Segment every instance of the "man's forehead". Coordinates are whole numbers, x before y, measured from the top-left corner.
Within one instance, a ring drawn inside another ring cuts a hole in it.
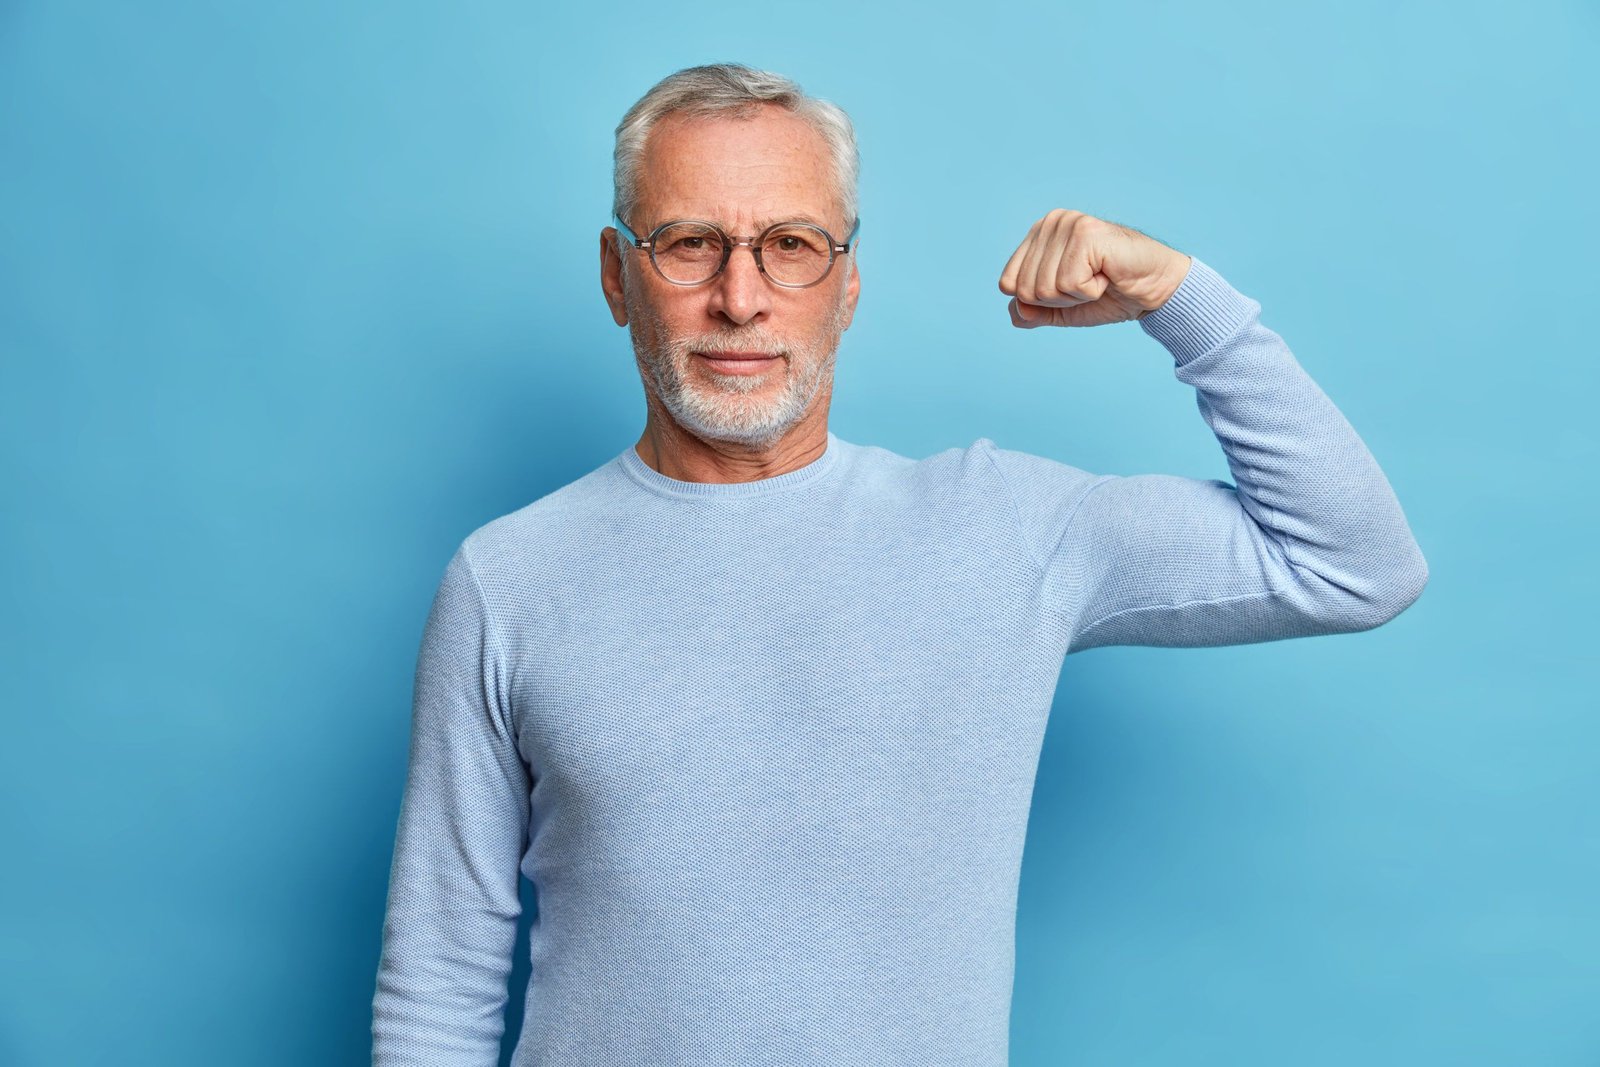
[[[647,142],[638,175],[641,201],[654,212],[713,218],[732,215],[747,225],[795,219],[837,227],[837,200],[831,156],[827,142],[811,124],[787,112],[768,107],[750,116],[668,116],[657,123]]]
[[[768,104],[737,111],[710,114],[676,113],[665,115],[652,127],[645,152],[671,142],[676,145],[710,143],[750,144],[758,141],[786,148],[800,153],[826,155],[826,143],[815,126],[798,115],[776,106]]]

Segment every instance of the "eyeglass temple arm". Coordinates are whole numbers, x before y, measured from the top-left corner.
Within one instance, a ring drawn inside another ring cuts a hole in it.
[[[861,226],[861,219],[858,217],[850,232],[842,244],[836,245],[834,250],[839,253],[849,253],[859,233]]]
[[[612,219],[616,227],[632,245],[640,249],[645,249],[649,246],[650,242],[637,237],[631,229],[621,220],[620,216],[613,214]]]

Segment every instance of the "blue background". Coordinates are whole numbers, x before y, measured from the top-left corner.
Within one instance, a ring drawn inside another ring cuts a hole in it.
[[[606,462],[638,438],[645,406],[625,334],[612,324],[597,288],[597,234],[609,211],[611,128],[652,81],[683,65],[729,58],[782,71],[852,111],[862,143],[862,306],[841,350],[831,427],[842,437],[920,457],[982,437],[1099,472],[1229,477],[1220,451],[1162,349],[1131,324],[1072,331],[1011,329],[995,278],[1033,219],[1058,205],[1121,221],[1208,262],[1249,297],[1364,436],[1396,489],[1432,569],[1423,598],[1391,625],[1363,634],[1208,650],[1108,649],[1068,659],[1042,757],[1021,888],[1012,1044],[1015,1065],[1593,1064],[1600,1061],[1600,735],[1593,681],[1596,214],[1596,9],[1592,4],[1468,5],[1051,5],[1045,10],[817,2],[802,7],[478,4],[0,5],[0,428],[4,468],[4,739],[0,749],[0,1064],[350,1064],[364,1062],[420,627],[448,556],[465,534]],[[506,1047],[520,1024],[520,957]]]

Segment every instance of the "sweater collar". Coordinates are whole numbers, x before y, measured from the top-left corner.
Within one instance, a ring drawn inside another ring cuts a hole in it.
[[[669,477],[653,469],[639,455],[631,443],[614,461],[634,480],[649,491],[663,496],[706,499],[729,499],[792,491],[817,482],[837,466],[842,443],[830,429],[827,433],[826,445],[823,454],[803,467],[778,475],[746,482],[714,483],[687,481]]]

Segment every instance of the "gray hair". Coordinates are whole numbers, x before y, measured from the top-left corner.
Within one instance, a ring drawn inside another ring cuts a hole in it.
[[[723,115],[750,116],[763,104],[774,104],[810,123],[822,136],[830,149],[839,202],[847,228],[857,222],[859,157],[853,127],[845,112],[830,102],[806,95],[798,84],[786,77],[737,64],[714,64],[685,68],[661,80],[628,110],[615,130],[613,212],[628,222],[638,202],[638,167],[649,133],[659,120],[673,113],[694,116]]]

